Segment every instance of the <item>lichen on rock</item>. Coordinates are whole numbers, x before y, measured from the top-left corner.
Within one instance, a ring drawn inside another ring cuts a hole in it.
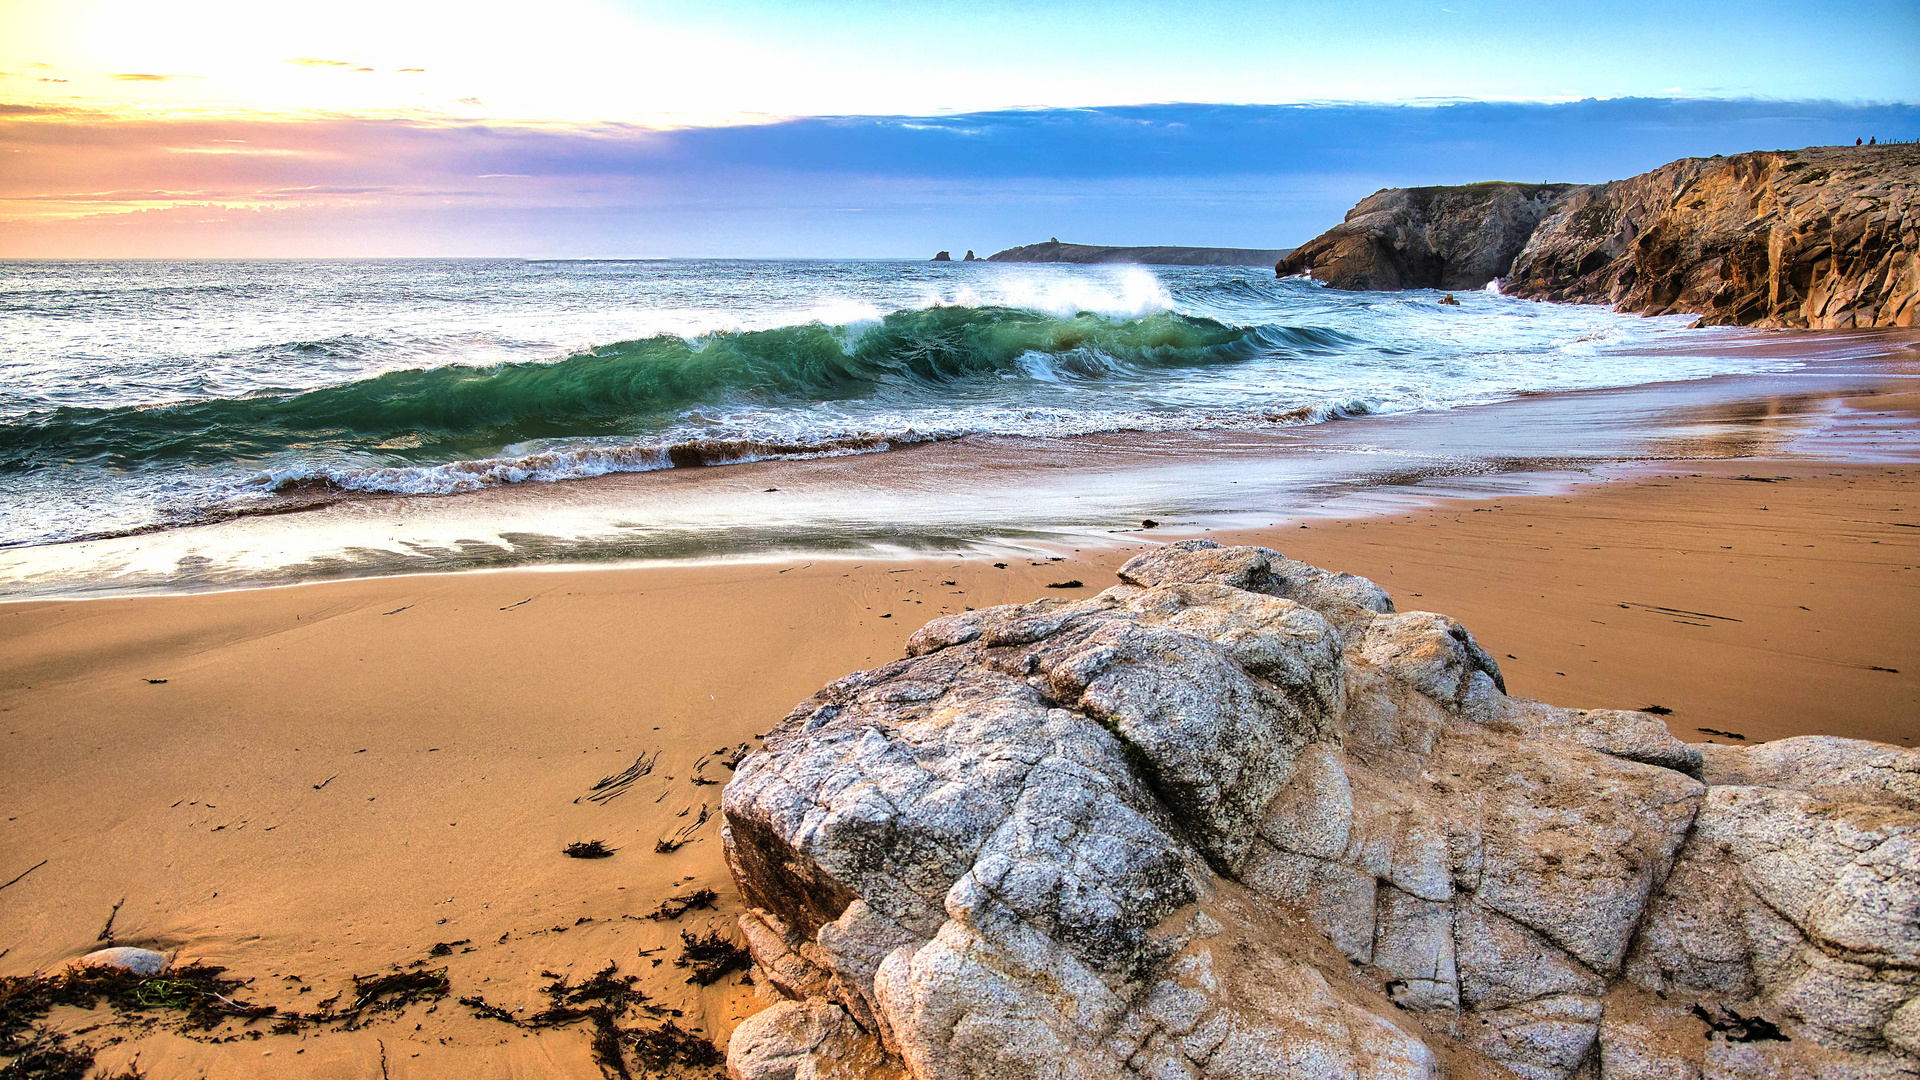
[[[1270,550],[1185,541],[1134,558],[1105,593],[948,615],[915,632],[902,659],[840,679],[797,707],[739,767],[723,798],[726,852],[749,912],[741,921],[764,987],[790,1001],[742,1025],[729,1053],[736,1077],[839,1076],[853,1063],[914,1078],[1573,1077],[1920,1074],[1920,754],[1846,739],[1787,740],[1748,749],[1686,746],[1646,714],[1566,709],[1508,697],[1497,663],[1461,624],[1438,614],[1399,611],[1374,583],[1305,565]],[[1701,1016],[1760,1018],[1746,1027],[1712,1027]]]

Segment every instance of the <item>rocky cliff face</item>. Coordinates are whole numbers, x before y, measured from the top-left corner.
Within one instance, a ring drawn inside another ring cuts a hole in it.
[[[1705,325],[1820,328],[1914,325],[1920,286],[1920,146],[1890,145],[1874,147],[1828,147],[1676,161],[1651,172],[1601,185],[1482,185],[1381,191],[1358,204],[1345,222],[1276,263],[1280,276],[1304,274],[1345,289],[1473,288],[1503,277],[1502,292],[1534,299],[1607,304],[1642,314],[1697,313]]]
[[[1550,208],[1576,186],[1487,183],[1463,186],[1381,190],[1358,203],[1342,223],[1276,263],[1279,276],[1309,275],[1340,288],[1360,290],[1431,289],[1477,289],[1506,272]]]
[[[1507,697],[1497,664],[1459,623],[1438,614],[1399,611],[1371,581],[1322,571],[1268,550],[1188,541],[1133,559],[1106,593],[945,616],[914,634],[905,659],[839,680],[796,709],[742,765],[724,793],[726,851],[750,913],[741,920],[763,985],[787,999],[740,1025],[728,1062],[735,1078],[1522,1077],[1532,1080],[1920,1074],[1920,754],[1878,744],[1812,737],[1740,749],[1682,744],[1645,714],[1571,710]]]
[[[1868,148],[1837,147],[1683,160],[1635,178],[1581,190],[1562,201],[1539,227],[1515,263],[1503,291],[1530,298],[1606,304],[1644,314],[1699,313],[1704,325],[1825,328],[1912,326],[1920,299],[1920,146],[1894,145]]]

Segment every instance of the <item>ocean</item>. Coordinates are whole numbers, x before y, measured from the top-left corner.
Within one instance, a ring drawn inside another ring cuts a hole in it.
[[[570,518],[596,476],[697,471],[748,462],[816,462],[964,440],[993,448],[998,469],[1064,445],[1139,447],[1159,438],[1205,453],[1205,433],[1267,440],[1354,418],[1429,416],[1516,398],[1794,368],[1775,353],[1740,346],[1740,331],[1688,330],[1689,317],[1650,319],[1472,291],[1446,307],[1435,292],[1345,293],[1257,268],[1032,265],[887,261],[591,261],[425,260],[409,261],[0,262],[0,591],[33,594],[32,581],[153,586],[235,583],[246,577],[209,571],[202,539],[128,545],[123,541],[289,510],[398,500],[418,511],[486,491],[514,490],[510,522],[476,523],[478,502],[414,515],[460,520],[442,534],[303,542],[252,534],[249,566],[311,564],[319,547],[404,555],[366,567],[471,565],[434,554],[477,543],[537,557],[518,537],[620,531],[621,544],[570,548],[575,556],[633,557],[636,535],[703,533],[708,554],[770,519],[761,510],[704,497],[696,513],[647,495],[585,524]],[[1015,505],[969,511],[975,536],[998,514],[1024,527],[1098,524],[1140,511],[1125,499],[1075,507],[1029,483]],[[958,536],[934,492],[898,516],[934,526],[936,547]],[[889,507],[868,497],[866,536],[887,533]]]

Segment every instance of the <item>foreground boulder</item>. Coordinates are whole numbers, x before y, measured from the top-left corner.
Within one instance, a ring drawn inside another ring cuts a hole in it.
[[[1920,753],[1846,739],[1790,739],[1749,749],[1686,746],[1644,714],[1564,709],[1507,697],[1497,663],[1458,622],[1436,614],[1398,611],[1379,587],[1261,550],[1187,540],[1132,560],[1106,593],[945,616],[913,635],[906,658],[835,682],[794,711],[741,766],[724,794],[725,838],[759,982],[789,1001],[742,1025],[729,1051],[735,1077],[901,1075],[917,1078],[1284,1077],[1666,1078],[1920,1075]]]

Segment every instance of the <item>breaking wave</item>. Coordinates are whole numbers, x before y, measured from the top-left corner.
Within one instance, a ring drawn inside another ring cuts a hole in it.
[[[1019,400],[1018,384],[1077,382],[1113,387],[1164,380],[1178,370],[1231,365],[1283,348],[1306,353],[1338,349],[1346,335],[1308,328],[1246,327],[1165,311],[1120,320],[1087,312],[1065,317],[1027,309],[955,305],[894,312],[866,325],[830,326],[819,322],[768,330],[719,332],[690,339],[665,335],[601,346],[552,361],[402,370],[304,392],[267,392],[146,407],[60,408],[16,417],[0,427],[0,471],[37,469],[84,462],[122,469],[153,463],[260,462],[290,451],[320,450],[377,455],[392,465],[433,462],[450,471],[497,470],[536,479],[552,467],[453,458],[495,457],[504,449],[530,441],[591,437],[664,435],[694,410],[806,408],[834,402],[875,402],[906,407],[964,399]],[[579,451],[580,457],[659,454],[672,464],[671,449]],[[785,441],[761,456],[823,452]]]

